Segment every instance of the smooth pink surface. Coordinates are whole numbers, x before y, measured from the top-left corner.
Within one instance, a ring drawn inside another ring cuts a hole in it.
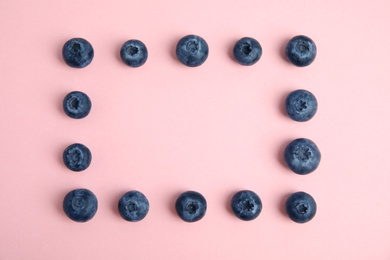
[[[251,1],[181,1],[93,1],[5,0],[0,3],[0,80],[1,84],[0,121],[0,259],[325,259],[390,259],[389,239],[390,227],[390,140],[389,105],[390,91],[389,60],[390,32],[389,4],[385,1]],[[321,150],[322,160],[318,169],[310,175],[298,176],[283,165],[282,152],[288,142],[299,137],[311,138]],[[89,188],[99,199],[99,210],[90,222],[79,224],[68,219],[61,208],[65,193],[76,188]],[[317,96],[319,107],[316,117],[305,123],[297,123],[288,118],[283,111],[283,102],[289,92],[299,88],[307,89]],[[174,52],[177,40],[189,33],[201,35],[209,44],[210,56],[202,66],[190,69],[179,63]],[[184,190],[197,190],[206,197],[208,204],[207,214],[200,222],[189,224],[180,220],[174,212],[174,200]],[[286,196],[300,190],[310,193],[317,200],[318,212],[311,222],[301,225],[290,221],[283,209]],[[298,68],[288,63],[283,54],[288,39],[299,34],[308,35],[317,43],[318,55],[313,64],[305,68]],[[122,193],[132,189],[141,190],[150,200],[150,212],[139,224],[123,221],[117,211],[117,202]],[[263,211],[255,221],[245,223],[236,218],[229,208],[231,196],[240,189],[250,189],[258,193],[263,201]],[[91,65],[83,69],[70,68],[61,60],[62,45],[72,37],[82,37],[90,41],[96,51]],[[231,52],[235,41],[244,36],[255,37],[263,46],[263,55],[258,63],[250,67],[241,66],[233,60]],[[91,167],[80,173],[71,172],[64,166],[61,158],[63,150],[72,142],[81,142],[90,148],[93,156]],[[81,90],[90,96],[93,106],[89,116],[81,120],[70,119],[62,111],[62,99],[72,90]],[[142,39],[149,51],[149,58],[145,65],[136,69],[125,67],[119,56],[120,46],[128,39]]]

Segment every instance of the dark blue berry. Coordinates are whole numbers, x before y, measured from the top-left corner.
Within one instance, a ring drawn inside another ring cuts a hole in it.
[[[321,159],[321,155],[319,150],[313,141],[303,138],[296,139],[288,144],[284,151],[284,159],[287,166],[294,172],[302,175],[310,173],[317,169]]]
[[[307,66],[311,64],[314,60],[316,56],[317,51],[316,46],[312,39],[306,36],[300,35],[292,38],[288,43],[285,50],[286,55],[289,61],[296,66],[301,67]]]
[[[304,192],[296,192],[289,196],[289,197],[286,202],[286,211],[290,219],[298,223],[305,223],[309,221],[315,216],[317,207],[315,201],[312,196]]]
[[[120,54],[121,58],[125,64],[131,67],[139,67],[143,65],[146,61],[148,57],[148,51],[144,43],[138,40],[129,40],[124,43],[121,48]]]
[[[75,189],[67,194],[64,199],[63,203],[63,207],[64,211],[69,218],[77,222],[84,222],[88,221],[93,218],[96,213],[98,206],[98,202],[96,196],[90,191],[86,189]]]
[[[231,206],[234,214],[240,219],[242,220],[249,221],[255,219],[260,213],[262,209],[262,203],[259,196],[255,193],[252,191],[247,190],[243,190],[236,193],[233,197],[231,202]]]
[[[193,191],[188,191],[183,193],[178,197],[176,201],[175,208],[177,213],[181,219],[187,222],[194,222],[199,220],[203,218],[206,212],[207,206],[206,200],[205,199],[200,193]]]
[[[262,48],[258,41],[252,38],[248,37],[245,37],[236,42],[236,43],[233,50],[233,54],[236,60],[242,65],[249,66],[255,64],[260,58],[262,54]]]
[[[147,214],[149,210],[149,203],[145,195],[138,191],[130,191],[126,193],[120,198],[118,205],[118,208],[119,212],[123,219],[128,220],[126,221],[136,222],[142,220]]]
[[[290,118],[296,121],[301,122],[307,121],[311,119],[315,114],[317,110],[318,104],[317,106],[317,101],[315,97],[311,92],[304,90],[295,90],[288,95],[285,102],[285,106],[286,112]]]
[[[65,113],[70,117],[76,119],[80,119],[85,117],[90,113],[91,107],[91,101],[90,99],[85,93],[77,91],[75,91],[68,94],[67,94],[63,101],[63,108]]]
[[[62,53],[64,61],[71,67],[78,68],[83,68],[87,66],[91,63],[94,56],[94,51],[92,46],[89,42],[84,39],[80,38],[73,38],[66,42],[63,47]]]
[[[91,162],[92,156],[90,150],[85,146],[82,144],[76,143],[71,145],[66,148],[63,154],[63,160],[67,168],[68,168],[73,171],[82,171],[88,168]]]
[[[193,35],[187,35],[179,40],[176,47],[176,54],[181,63],[187,66],[191,67],[195,67],[199,66],[204,63],[208,56],[209,50],[208,46],[205,40],[199,36]]]

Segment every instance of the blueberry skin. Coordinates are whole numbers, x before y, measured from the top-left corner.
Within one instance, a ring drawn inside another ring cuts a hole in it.
[[[86,222],[92,219],[96,213],[98,206],[98,202],[96,197],[90,190],[84,189],[76,189],[69,192],[64,198],[63,205],[63,209],[67,216],[72,220],[79,222]]]
[[[262,203],[260,198],[255,192],[248,190],[244,190],[236,193],[233,197],[231,202],[231,206],[234,214],[240,219],[245,221],[249,221],[254,219],[257,218],[260,213],[262,209]]]
[[[176,201],[175,208],[178,215],[181,219],[187,222],[195,222],[203,218],[206,212],[207,207],[207,203],[204,197],[200,193],[193,191],[186,191],[179,196]]]
[[[87,66],[91,63],[94,56],[94,50],[92,46],[89,42],[84,39],[80,38],[75,38],[68,40],[64,45],[62,51],[62,55],[64,60],[70,67],[77,68],[83,68]]]
[[[119,212],[123,219],[124,219],[131,222],[136,222],[142,220],[148,214],[149,208],[149,202],[145,196],[145,195],[138,191],[130,191],[126,193],[120,198],[118,205],[118,208]]]
[[[177,57],[181,63],[187,66],[191,67],[195,67],[199,66],[204,63],[208,56],[209,50],[208,46],[205,40],[199,36],[195,35],[187,35],[179,40],[176,47],[176,53]]]
[[[304,192],[296,192],[289,196],[289,197],[286,202],[286,212],[291,220],[298,223],[305,223],[309,221],[314,217],[316,213],[317,207],[316,203],[312,196]]]
[[[284,151],[284,159],[287,166],[294,172],[301,175],[309,174],[310,173],[317,169],[321,159],[321,154],[318,148],[313,141],[305,138],[300,138],[294,140],[288,144]]]
[[[129,40],[124,43],[121,48],[120,54],[121,58],[125,64],[131,67],[139,67],[143,65],[146,61],[148,57],[148,51],[144,43],[138,40]]]
[[[84,93],[79,91],[73,91],[66,95],[63,101],[63,108],[65,113],[70,117],[76,119],[80,119],[85,117],[90,113],[91,107],[92,106],[90,98]]]
[[[91,162],[92,158],[92,156],[90,151],[85,145],[78,143],[76,143],[71,145],[66,148],[63,154],[63,160],[66,167],[73,171],[82,171],[88,168]]]
[[[241,65],[248,66],[255,64],[260,58],[262,54],[262,48],[258,41],[252,38],[248,37],[245,37],[237,41],[233,49],[233,54],[235,58]]]
[[[316,99],[314,95],[310,92],[305,90],[295,90],[288,95],[285,102],[285,106],[286,112],[290,118],[296,121],[301,122],[307,121],[314,117],[317,111],[318,104]]]
[[[285,49],[285,52],[286,56],[290,62],[296,66],[301,67],[307,66],[311,64],[314,60],[316,56],[317,50],[316,46],[313,40],[306,36],[300,35],[292,38],[288,43]]]

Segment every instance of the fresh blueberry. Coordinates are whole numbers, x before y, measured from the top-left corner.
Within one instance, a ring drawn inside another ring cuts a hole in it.
[[[90,151],[87,147],[82,144],[78,143],[76,143],[71,145],[66,148],[63,154],[63,160],[67,168],[68,168],[73,171],[82,171],[88,168],[91,162],[92,156]]]
[[[181,219],[187,222],[194,222],[199,220],[203,218],[206,212],[207,207],[207,203],[204,197],[200,193],[193,191],[186,191],[179,196],[176,201],[175,208],[177,213]]]
[[[233,197],[231,202],[231,206],[234,214],[240,219],[242,220],[249,221],[254,219],[257,218],[260,213],[262,209],[262,203],[259,196],[255,193],[252,191],[247,190],[243,190],[236,193]]]
[[[176,54],[181,63],[187,66],[191,67],[195,67],[199,66],[204,63],[208,56],[209,50],[208,46],[205,40],[199,36],[193,35],[187,35],[179,40],[176,47]]]
[[[295,139],[295,140],[288,144],[284,151],[284,158],[285,162],[290,169],[294,172],[302,175],[307,174],[313,172],[317,168],[319,164],[321,159],[321,155],[319,150],[313,141],[303,138]]]
[[[70,117],[76,119],[80,119],[85,117],[90,113],[91,107],[91,101],[90,99],[85,93],[77,91],[73,91],[66,95],[66,96],[63,101],[63,108],[65,113]]]
[[[146,61],[148,57],[148,51],[144,43],[138,40],[129,40],[124,43],[121,48],[120,54],[122,59],[125,64],[131,67],[139,67],[143,65]]]
[[[288,43],[285,49],[285,52],[287,57],[290,62],[296,66],[301,67],[307,66],[311,64],[314,60],[316,56],[317,51],[316,46],[312,39],[306,36],[300,35],[292,38]]]
[[[309,221],[315,216],[317,207],[315,201],[312,196],[304,192],[296,192],[289,196],[289,197],[286,202],[286,211],[290,219],[298,223],[305,223]]]
[[[63,203],[63,207],[64,211],[69,218],[77,222],[84,222],[88,221],[93,218],[96,213],[98,206],[98,202],[96,197],[90,190],[84,189],[76,189],[69,192],[65,197]]]
[[[315,114],[317,110],[317,101],[315,97],[311,92],[304,90],[296,90],[291,92],[286,99],[285,104],[285,108],[287,113],[290,118],[296,121],[301,122],[307,121],[311,119]]]
[[[120,198],[118,205],[118,208],[119,212],[123,219],[128,220],[126,221],[136,222],[142,220],[147,214],[149,210],[149,203],[145,195],[138,191],[130,191],[126,193]]]
[[[94,50],[92,46],[89,42],[84,39],[80,38],[73,38],[66,42],[63,47],[62,52],[63,58],[66,63],[71,67],[78,68],[83,68],[87,66],[91,63],[94,56]]]
[[[236,43],[233,50],[233,54],[236,60],[242,65],[249,66],[255,64],[260,58],[262,54],[262,48],[258,41],[252,38],[248,37],[245,37],[236,42]]]

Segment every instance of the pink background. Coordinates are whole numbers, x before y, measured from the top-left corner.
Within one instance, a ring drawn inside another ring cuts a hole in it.
[[[327,259],[390,259],[390,167],[389,102],[390,92],[389,61],[390,32],[389,4],[384,0],[338,1],[243,1],[235,0],[100,1],[2,0],[0,4],[0,92],[2,99],[0,103],[0,259]],[[322,160],[318,169],[310,175],[298,176],[283,165],[282,154],[285,144],[298,137],[311,138],[320,148]],[[98,212],[90,222],[80,224],[69,220],[62,210],[62,200],[66,193],[74,188],[88,188],[96,194],[99,202]],[[315,117],[307,123],[297,123],[288,118],[283,111],[284,100],[289,92],[300,88],[307,89],[317,97],[319,108]],[[174,53],[176,42],[189,33],[201,35],[208,43],[211,54],[202,66],[190,69],[179,63]],[[208,204],[207,214],[201,221],[190,224],[180,220],[174,212],[175,198],[185,190],[197,190],[206,197]],[[317,200],[318,212],[311,222],[301,225],[290,221],[283,209],[286,196],[300,190],[310,193]],[[318,55],[313,64],[305,68],[298,68],[288,63],[283,54],[288,39],[299,34],[308,35],[317,43]],[[150,212],[139,224],[123,221],[117,211],[117,201],[123,193],[132,189],[141,190],[150,201]],[[264,209],[256,220],[246,223],[236,218],[229,208],[231,196],[240,189],[251,189],[260,195]],[[83,37],[92,43],[96,58],[84,69],[69,68],[61,59],[62,45],[72,37]],[[258,63],[250,67],[241,66],[233,60],[231,53],[235,41],[244,36],[255,37],[263,47],[263,55]],[[85,172],[75,173],[65,167],[61,158],[64,149],[73,142],[81,142],[90,148],[93,155],[92,164]],[[62,110],[62,101],[67,92],[79,90],[89,94],[93,104],[91,114],[83,120],[70,119]],[[121,45],[128,39],[140,39],[149,49],[149,58],[145,65],[136,69],[125,66],[118,55]]]

